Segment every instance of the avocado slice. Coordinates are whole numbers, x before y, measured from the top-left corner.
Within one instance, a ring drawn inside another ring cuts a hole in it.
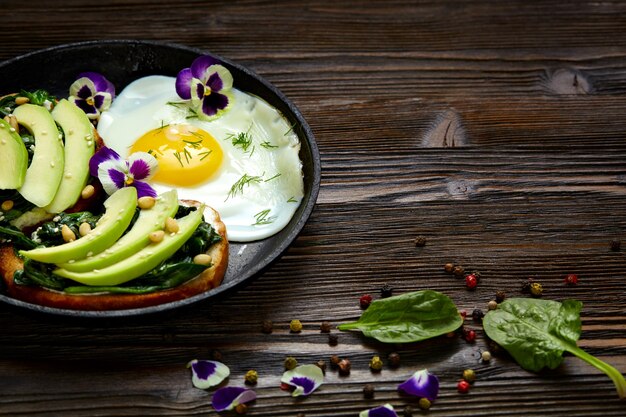
[[[20,251],[21,255],[33,260],[46,263],[65,263],[73,259],[77,260],[100,253],[115,243],[124,232],[132,220],[137,204],[137,193],[135,187],[127,187],[114,192],[104,203],[105,213],[97,223],[95,228],[87,235],[74,241],[53,247],[39,248],[27,251]]]
[[[171,256],[191,237],[203,218],[204,204],[195,211],[182,218],[178,219],[179,231],[174,234],[166,234],[162,242],[150,244],[134,254],[113,265],[104,268],[81,273],[69,271],[65,269],[56,269],[53,273],[64,278],[68,278],[86,285],[95,286],[113,286],[121,284],[143,275],[156,267]]]
[[[24,182],[28,164],[28,155],[27,150],[21,138],[17,132],[11,130],[11,126],[4,120],[0,118],[0,189],[16,189],[22,186]]]
[[[35,141],[35,150],[31,163],[27,170],[23,185],[18,189],[21,195],[27,200],[39,207],[47,206],[53,199],[59,187],[63,175],[64,163],[64,153],[62,140],[59,136],[59,132],[54,120],[45,107],[29,104],[24,104],[17,107],[13,112],[18,122],[33,134]]]
[[[90,258],[81,260],[73,263],[64,263],[57,266],[66,270],[76,272],[88,272],[94,269],[101,269],[109,266],[135,253],[139,250],[145,247],[150,243],[149,234],[157,230],[162,230],[167,217],[173,217],[176,213],[178,209],[178,198],[176,190],[172,190],[162,194],[158,197],[155,205],[150,209],[142,210],[132,228],[114,244],[103,252]]]
[[[62,180],[53,200],[45,209],[50,213],[59,213],[74,205],[79,198],[89,178],[89,160],[93,156],[95,147],[94,142],[94,128],[86,114],[78,107],[65,99],[61,99],[51,113],[52,117],[62,129],[65,137],[64,152],[64,164]]]

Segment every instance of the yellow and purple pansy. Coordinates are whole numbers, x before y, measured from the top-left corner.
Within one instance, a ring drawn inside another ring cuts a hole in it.
[[[385,404],[385,405],[362,411],[359,415],[359,417],[399,417],[391,404]]]
[[[291,396],[295,397],[303,395],[307,396],[317,389],[318,387],[322,385],[324,379],[324,375],[322,371],[317,365],[302,365],[295,368],[284,373],[280,382],[286,384],[294,388]]]
[[[217,412],[228,411],[235,409],[239,405],[255,400],[257,396],[253,390],[241,387],[223,387],[216,390],[212,398],[212,405]]]
[[[191,100],[195,112],[198,117],[205,120],[211,120],[217,118],[231,106],[233,98],[230,93],[233,83],[233,78],[229,70],[222,65],[218,60],[210,56],[201,56],[194,60],[190,68],[185,68],[178,73],[175,84],[177,93],[183,100]]]
[[[221,362],[208,360],[200,360],[194,359],[187,364],[187,368],[190,368],[192,372],[192,383],[196,388],[207,389],[220,384],[230,375],[230,369]]]
[[[431,401],[434,401],[437,397],[439,389],[439,381],[437,376],[427,371],[427,369],[423,369],[416,372],[408,379],[397,387],[399,391],[406,394],[423,398],[426,398]]]
[[[109,108],[115,95],[115,89],[112,83],[108,81],[105,77],[98,73],[94,72],[86,72],[78,75],[78,79],[70,86],[70,93],[69,100],[84,111],[90,119],[98,119],[101,113]]]

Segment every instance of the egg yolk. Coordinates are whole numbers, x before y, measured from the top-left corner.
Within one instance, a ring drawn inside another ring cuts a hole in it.
[[[157,160],[159,165],[153,181],[176,186],[194,186],[207,181],[219,170],[223,159],[223,152],[219,144],[208,132],[190,125],[176,124],[155,129],[144,134],[131,147],[131,152],[141,151],[151,153]]]

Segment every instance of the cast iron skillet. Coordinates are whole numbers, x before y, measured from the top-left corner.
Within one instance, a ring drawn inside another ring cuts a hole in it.
[[[59,316],[101,318],[110,318],[154,314],[186,306],[202,301],[222,299],[226,294],[261,274],[272,262],[276,261],[295,239],[304,226],[312,211],[319,191],[321,166],[318,149],[311,129],[297,108],[275,87],[249,69],[213,54],[231,71],[236,88],[259,96],[282,112],[299,136],[301,143],[300,158],[303,163],[305,194],[302,202],[289,224],[279,233],[261,241],[244,244],[231,243],[229,264],[222,286],[187,299],[145,308],[97,312],[91,311],[79,311],[46,307],[32,304],[17,300],[0,293],[0,301],[16,307]],[[60,97],[67,97],[69,87],[79,73],[87,71],[96,71],[106,76],[115,86],[118,93],[131,82],[141,77],[149,75],[162,75],[175,76],[183,68],[187,68],[198,55],[213,55],[197,49],[178,45],[153,42],[124,40],[87,42],[62,45],[34,52],[0,63],[0,96],[24,89],[29,90],[43,88]]]

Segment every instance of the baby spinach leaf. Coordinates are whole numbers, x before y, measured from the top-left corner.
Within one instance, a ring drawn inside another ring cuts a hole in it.
[[[562,356],[563,352],[569,352],[594,366],[608,375],[615,384],[620,398],[626,398],[626,381],[618,370],[580,349],[576,343],[581,333],[581,321],[579,316],[582,305],[579,301],[567,300],[562,303],[554,301],[524,298],[513,298],[505,301],[499,305],[498,309],[489,311],[484,318],[483,323],[484,330],[490,338],[507,350],[520,366],[527,370],[536,372],[545,367],[553,369],[559,366],[563,360]]]
[[[357,322],[342,324],[338,326],[339,330],[350,330],[357,329],[362,331],[365,335],[386,343],[405,343],[419,341],[446,334],[457,329],[463,324],[457,308],[448,296],[432,290],[422,290],[374,301],[365,311]]]

